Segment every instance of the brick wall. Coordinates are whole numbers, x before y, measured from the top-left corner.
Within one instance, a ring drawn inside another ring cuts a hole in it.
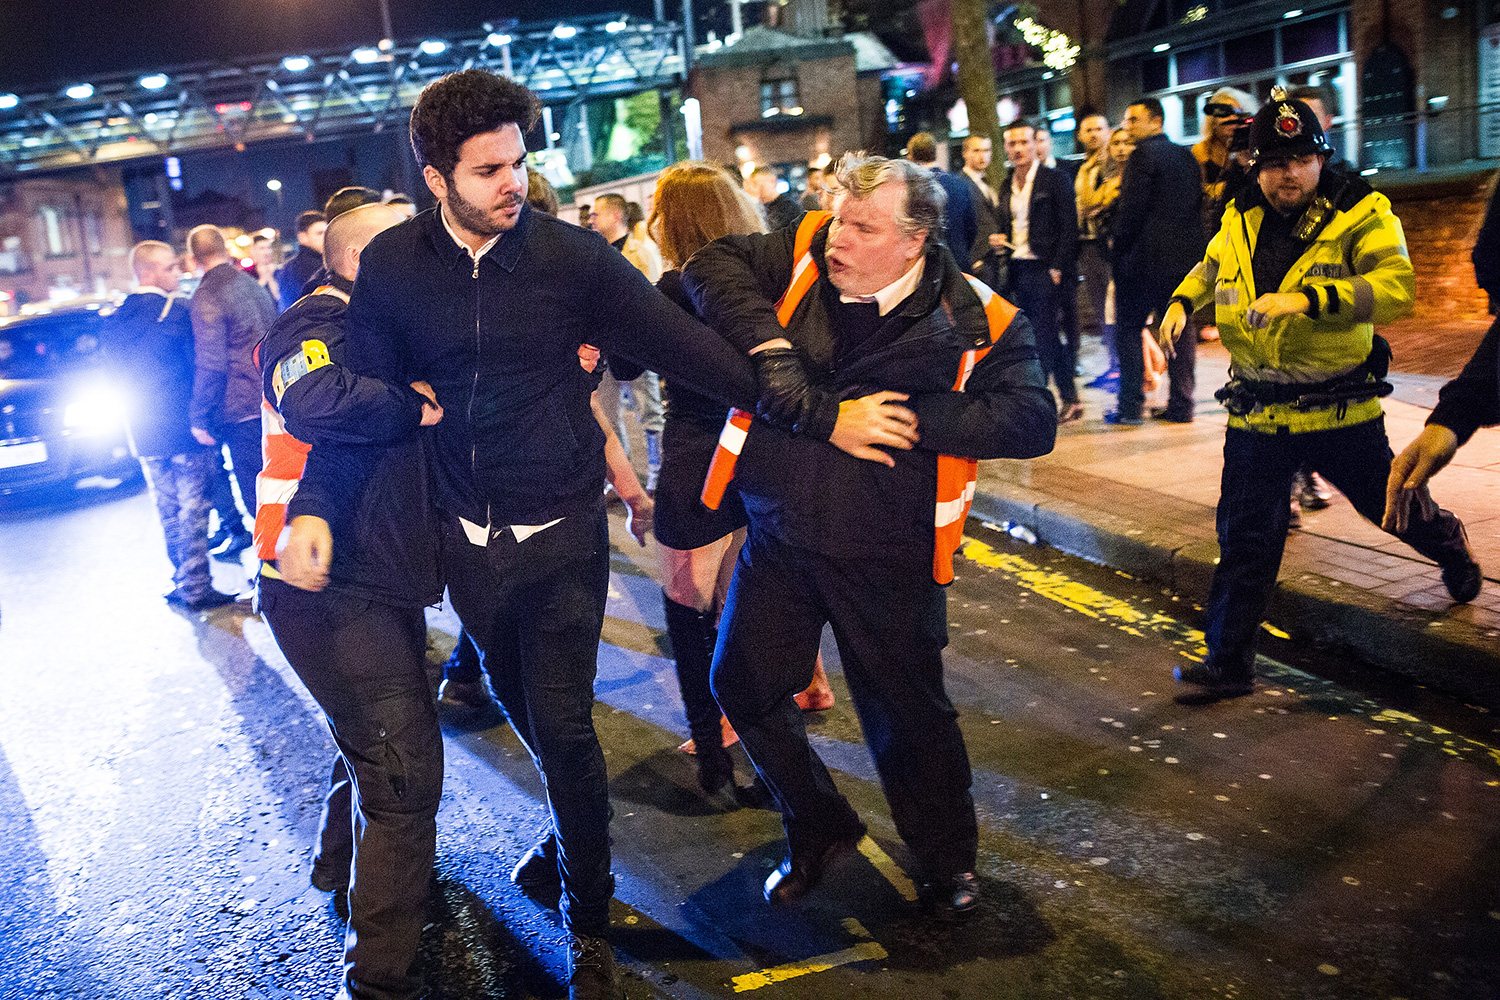
[[[853,54],[808,60],[787,64],[786,71],[795,73],[805,117],[831,116],[833,125],[775,132],[758,130],[734,131],[734,124],[761,123],[760,82],[776,60],[769,56],[763,65],[715,67],[702,64],[693,71],[690,91],[701,103],[705,159],[734,164],[738,146],[748,147],[749,159],[758,163],[807,162],[825,151],[835,156],[846,150],[861,148],[863,136]]]
[[[1488,314],[1488,300],[1475,283],[1470,254],[1485,212],[1489,191],[1496,174],[1495,170],[1483,170],[1451,179],[1403,181],[1380,183],[1377,175],[1377,187],[1392,200],[1394,210],[1402,222],[1416,275],[1417,296],[1414,319],[1438,323],[1456,320],[1484,320]]]
[[[100,170],[21,179],[0,186],[0,254],[13,245],[19,253],[6,253],[0,269],[0,290],[11,292],[10,308],[25,302],[47,301],[52,289],[69,289],[86,296],[108,291],[129,291],[131,284],[128,255],[133,239],[126,212],[126,198],[118,170]],[[62,253],[52,255],[43,209],[57,213]]]

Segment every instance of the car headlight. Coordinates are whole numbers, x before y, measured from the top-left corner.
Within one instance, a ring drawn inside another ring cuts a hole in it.
[[[123,427],[126,416],[126,403],[121,393],[111,386],[100,385],[87,388],[76,394],[64,410],[64,427],[79,434],[100,434],[119,430]]]

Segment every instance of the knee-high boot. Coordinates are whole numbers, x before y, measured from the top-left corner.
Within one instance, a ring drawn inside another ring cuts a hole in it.
[[[668,635],[672,645],[679,683],[691,735],[695,743],[700,787],[710,794],[717,792],[734,777],[732,759],[722,745],[721,712],[711,692],[709,676],[717,635],[712,615],[675,602],[662,591]]]

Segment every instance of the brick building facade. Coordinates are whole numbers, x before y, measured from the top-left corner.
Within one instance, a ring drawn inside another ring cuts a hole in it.
[[[128,291],[132,284],[128,255],[134,239],[128,222],[125,192],[117,169],[30,178],[0,184],[0,301],[0,316],[26,303]]]
[[[690,79],[689,91],[702,105],[704,158],[744,170],[747,164],[777,166],[796,181],[804,164],[819,165],[849,150],[884,148],[885,131],[879,73],[861,73],[855,43],[846,39],[802,38],[756,25],[731,47],[699,57]]]

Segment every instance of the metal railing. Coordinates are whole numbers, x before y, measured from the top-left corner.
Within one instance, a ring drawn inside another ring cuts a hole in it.
[[[65,85],[0,94],[0,176],[167,155],[179,152],[279,140],[313,140],[401,124],[422,88],[437,76],[474,66],[506,75],[534,90],[550,107],[588,97],[623,94],[678,84],[684,79],[683,30],[675,23],[644,22],[620,15],[604,15],[358,47],[166,68],[152,72],[97,76]]]

